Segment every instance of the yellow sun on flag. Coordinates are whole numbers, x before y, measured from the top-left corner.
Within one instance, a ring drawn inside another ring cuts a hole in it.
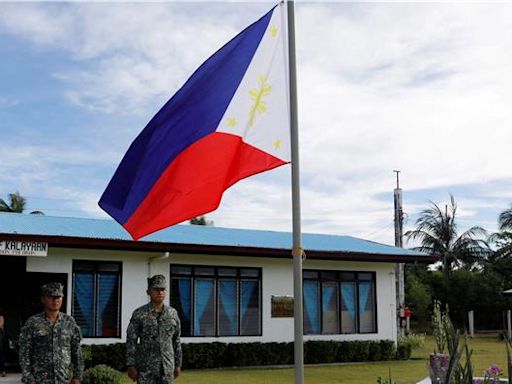
[[[249,122],[249,126],[253,126],[256,118],[256,111],[260,114],[264,113],[268,110],[262,97],[269,95],[272,90],[272,86],[269,84],[267,82],[266,76],[260,75],[258,82],[259,84],[259,88],[253,88],[249,93],[250,97],[253,99],[254,103],[249,113],[250,118]]]

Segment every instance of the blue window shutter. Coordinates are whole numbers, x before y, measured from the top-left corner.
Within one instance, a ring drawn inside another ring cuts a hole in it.
[[[73,315],[76,321],[79,326],[84,337],[91,337],[95,336],[94,327],[94,273],[78,272],[74,273],[74,287],[73,298],[74,302],[73,309]]]
[[[219,282],[219,321],[218,325],[219,329],[219,336],[236,336],[238,333],[238,327],[237,288],[237,281],[233,280],[221,279]]]
[[[182,336],[191,336],[192,303],[191,290],[191,277],[171,277],[171,290],[170,294],[171,304],[178,312],[181,322],[181,328]]]
[[[193,334],[196,336],[215,336],[215,318],[214,283],[214,279],[198,279],[195,280],[194,317],[194,327]]]
[[[331,334],[339,333],[338,306],[338,297],[337,293],[338,289],[338,282],[322,282],[322,333]]]
[[[365,333],[374,332],[376,331],[375,318],[375,304],[373,288],[373,283],[369,282],[359,282],[359,308],[360,328],[360,332]]]
[[[306,280],[303,285],[304,307],[304,312],[306,316],[304,316],[304,332],[307,334],[320,334],[321,330],[320,323],[320,315],[319,284],[317,281],[310,281]]]
[[[260,311],[259,281],[243,280],[240,283],[241,298],[240,302],[241,322],[241,335],[260,335]]]
[[[356,317],[355,282],[341,282],[340,288],[342,300],[341,319],[342,333],[357,333],[356,321]]]
[[[96,336],[114,337],[118,335],[118,326],[117,322],[118,314],[119,292],[118,293],[119,281],[119,277],[115,274],[106,274],[100,273],[98,276],[97,308]]]

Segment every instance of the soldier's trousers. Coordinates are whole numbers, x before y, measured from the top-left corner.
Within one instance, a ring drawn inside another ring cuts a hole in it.
[[[168,378],[164,378],[163,375],[157,373],[151,372],[139,372],[139,377],[137,381],[138,384],[173,384],[175,380],[169,380]]]

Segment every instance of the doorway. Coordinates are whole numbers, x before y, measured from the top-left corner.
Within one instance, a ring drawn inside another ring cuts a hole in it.
[[[0,306],[3,311],[5,322],[5,335],[3,339],[3,348],[5,355],[7,367],[17,364],[17,353],[16,353],[18,337],[21,326],[23,320],[22,316],[24,284],[26,267],[26,257],[0,255]]]
[[[41,296],[41,286],[50,282],[56,282],[61,283],[64,287],[64,297],[62,306],[60,311],[66,313],[67,303],[67,279],[68,275],[65,273],[53,273],[31,272],[26,272],[24,279],[24,287],[23,302],[22,319],[23,323],[31,316],[42,311]]]
[[[67,296],[67,282],[68,274],[64,273],[56,273],[26,272],[26,257],[16,256],[8,256],[0,255],[0,306],[3,311],[5,319],[5,336],[3,340],[3,345],[6,357],[6,365],[12,369],[17,366],[18,358],[17,352],[19,346],[18,341],[21,328],[27,319],[31,316],[42,311],[42,307],[40,299],[41,295],[41,286],[52,281],[61,283],[64,287],[64,295]],[[66,312],[67,299],[64,299],[61,311]]]

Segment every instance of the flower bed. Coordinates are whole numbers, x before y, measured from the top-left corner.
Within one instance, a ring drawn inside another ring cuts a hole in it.
[[[487,383],[494,384],[508,384],[508,380],[506,379],[501,378],[494,381],[490,381]],[[473,383],[476,384],[481,384],[485,383],[485,378],[483,377],[478,378],[478,377],[473,379]],[[430,377],[428,377],[415,384],[432,384]]]

